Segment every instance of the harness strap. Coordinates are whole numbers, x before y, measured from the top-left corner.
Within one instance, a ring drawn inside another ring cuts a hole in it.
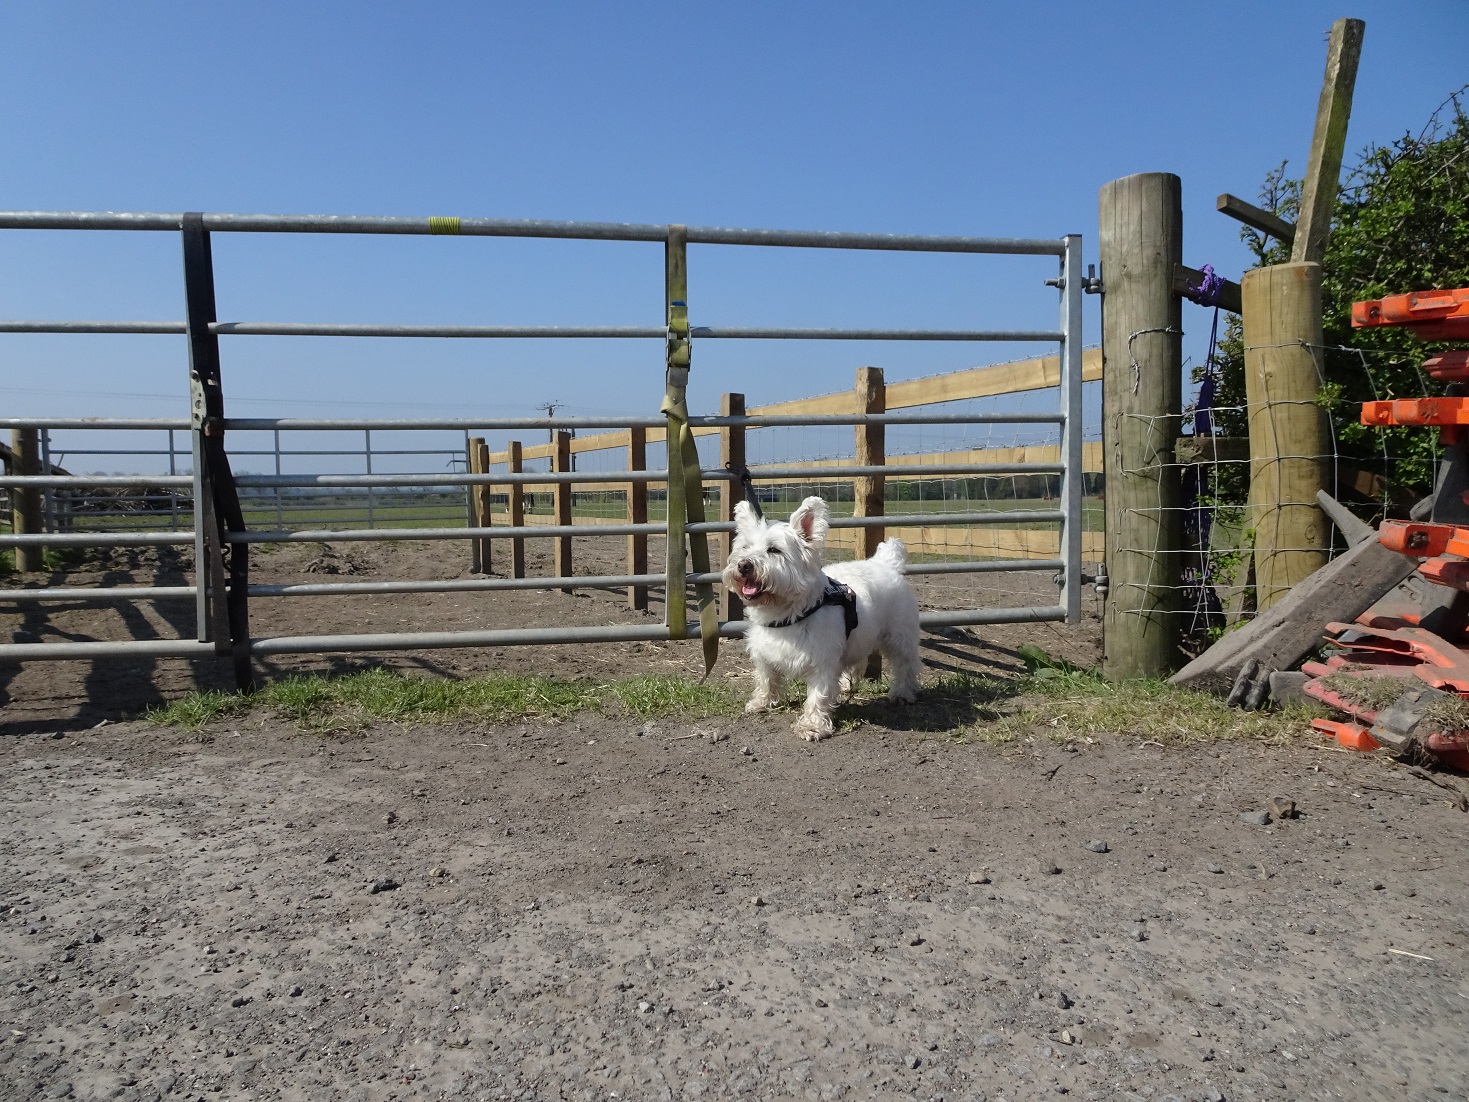
[[[810,608],[799,614],[767,626],[777,628],[792,626],[807,619],[824,607],[839,606],[843,609],[846,635],[850,636],[858,624],[855,594],[851,587],[826,575],[826,584],[820,599]]]

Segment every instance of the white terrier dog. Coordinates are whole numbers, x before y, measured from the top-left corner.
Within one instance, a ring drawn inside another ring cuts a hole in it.
[[[832,712],[842,693],[851,689],[875,649],[891,664],[889,700],[906,703],[915,701],[919,683],[919,610],[916,595],[900,570],[908,557],[901,539],[884,540],[870,559],[823,566],[823,551],[829,525],[827,504],[819,497],[807,497],[786,522],[766,522],[744,501],[735,507],[736,535],[721,580],[745,602],[748,627],[744,642],[755,667],[756,689],[746,708],[747,714],[767,709],[780,699],[785,678],[805,679],[808,697],[793,730],[806,741],[817,741],[833,733]]]

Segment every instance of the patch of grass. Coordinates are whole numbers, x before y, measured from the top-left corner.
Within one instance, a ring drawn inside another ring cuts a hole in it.
[[[1096,671],[1040,667],[1026,679],[1018,710],[1000,720],[993,736],[1039,733],[1060,742],[1116,733],[1173,746],[1224,740],[1283,742],[1299,736],[1312,717],[1325,713],[1312,707],[1293,706],[1279,711],[1248,712],[1227,707],[1218,697],[1172,686],[1158,680],[1107,682]]]
[[[1469,700],[1453,694],[1435,700],[1425,711],[1425,721],[1431,729],[1448,733],[1469,729]]]
[[[1408,690],[1422,684],[1415,679],[1411,680],[1385,675],[1357,674],[1337,671],[1321,679],[1321,684],[1349,704],[1376,712],[1395,702]]]
[[[163,707],[148,711],[146,718],[153,723],[164,726],[172,726],[197,731],[218,718],[238,714],[248,709],[251,700],[244,696],[211,690],[194,692]]]
[[[606,687],[627,713],[642,718],[673,714],[687,715],[693,718],[702,718],[738,711],[740,704],[735,692],[728,684],[709,682],[699,683],[683,677],[655,675],[647,675],[612,682]]]
[[[198,729],[219,716],[261,708],[290,719],[302,728],[321,731],[348,730],[379,720],[414,722],[472,718],[489,723],[502,723],[529,718],[559,718],[579,712],[611,710],[643,718],[682,714],[698,718],[737,711],[736,694],[722,685],[702,685],[679,678],[647,676],[606,683],[539,676],[496,674],[460,680],[410,676],[379,667],[341,677],[295,676],[270,685],[249,696],[196,691],[147,717],[157,724]]]

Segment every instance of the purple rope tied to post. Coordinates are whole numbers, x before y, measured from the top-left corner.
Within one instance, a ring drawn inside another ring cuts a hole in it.
[[[1190,301],[1205,307],[1217,306],[1220,294],[1226,282],[1225,278],[1216,274],[1211,265],[1205,264],[1200,268],[1202,279],[1200,285],[1183,292]]]

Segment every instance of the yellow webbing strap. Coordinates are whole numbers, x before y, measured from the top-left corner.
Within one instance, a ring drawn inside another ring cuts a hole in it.
[[[696,444],[688,423],[686,388],[691,359],[687,302],[687,234],[684,226],[669,226],[665,252],[667,315],[667,374],[666,393],[661,408],[667,419],[668,520],[667,569],[669,581],[666,602],[670,639],[682,639],[687,637],[685,525],[705,521],[700,464]],[[718,658],[718,613],[712,584],[701,581],[696,586],[706,679]],[[710,572],[707,533],[686,533],[694,572]]]

